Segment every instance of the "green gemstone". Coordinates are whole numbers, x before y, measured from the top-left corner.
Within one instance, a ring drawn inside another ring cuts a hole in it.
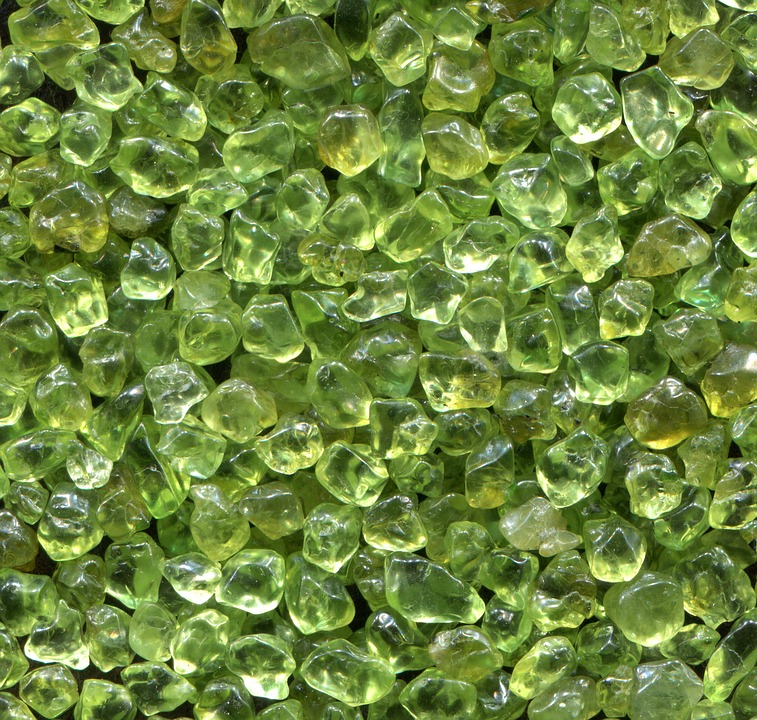
[[[554,76],[553,69],[553,51],[551,34],[546,26],[537,19],[528,18],[512,23],[498,23],[493,26],[492,38],[489,47],[493,67],[498,73],[533,87],[552,85]]]
[[[724,83],[734,66],[733,53],[726,43],[709,28],[700,27],[693,30],[683,37],[671,38],[660,57],[659,68],[678,85],[691,85],[700,90],[709,90],[720,87]]]
[[[325,643],[313,651],[305,660],[300,669],[304,680],[312,687],[351,706],[373,703],[387,694],[394,684],[394,673],[386,661],[364,652],[348,641],[341,639],[335,639]]]
[[[429,113],[424,119],[422,125],[422,135],[427,159],[432,170],[458,180],[474,176],[485,169],[489,161],[488,153],[481,132],[459,116],[442,113]]]
[[[510,690],[517,695],[525,699],[532,699],[555,682],[573,672],[577,664],[576,652],[570,641],[563,636],[553,635],[539,640],[515,663],[510,683]]]
[[[426,71],[426,61],[432,49],[433,36],[425,25],[404,14],[394,12],[382,24],[374,28],[370,35],[369,52],[372,59],[391,84],[398,87],[405,86],[423,76]]]
[[[552,109],[553,120],[564,134],[576,143],[582,144],[595,141],[613,132],[621,123],[622,117],[620,96],[604,76],[599,73],[591,73],[583,75],[576,75],[566,80],[557,91]]]
[[[304,90],[314,89],[339,82],[349,76],[349,64],[346,54],[335,36],[334,31],[319,18],[306,15],[294,15],[274,20],[258,28],[252,33],[249,44],[251,59],[260,65],[261,71],[279,80],[288,87]],[[292,52],[293,45],[298,48],[298,52]]]
[[[561,223],[567,211],[567,195],[561,185],[557,168],[550,155],[522,153],[503,164],[493,182],[492,187],[500,207],[527,227],[535,229],[555,226]]]
[[[113,21],[119,25],[111,30],[111,40],[125,46],[130,57],[137,67],[143,70],[159,72],[170,72],[175,68],[177,60],[176,44],[160,33],[159,25],[142,5],[140,0],[124,3],[114,2],[101,3],[104,11],[119,13]]]
[[[323,631],[335,630],[348,626],[353,620],[356,606],[339,578],[327,571],[309,562],[299,554],[292,554],[287,560],[287,568],[284,587],[286,604],[291,620],[300,632],[307,635]]]
[[[628,639],[645,647],[653,647],[674,637],[683,626],[684,618],[683,594],[679,583],[660,574],[651,572],[644,572],[632,580],[614,585],[606,593],[604,602],[607,615],[621,630]]]
[[[121,671],[121,677],[124,684],[133,697],[138,709],[143,713],[150,715],[174,710],[185,702],[197,700],[197,691],[190,683],[163,663],[149,662],[133,664]]]
[[[66,64],[66,69],[81,101],[111,112],[124,106],[134,94],[142,90],[142,85],[133,75],[126,47],[118,43],[109,43],[76,55]]]
[[[475,622],[484,612],[484,603],[472,587],[462,582],[449,573],[444,567],[419,556],[406,553],[393,553],[386,559],[386,591],[388,604],[407,619],[423,623],[446,622],[459,622],[468,623]]]
[[[624,20],[617,11],[615,5],[598,3],[592,3],[589,15],[589,22],[588,33],[586,37],[586,50],[595,62],[619,70],[631,72],[637,69],[643,62],[645,58],[645,54],[636,35],[629,32],[630,28],[626,27]]]
[[[725,551],[717,545],[696,553],[677,564],[673,574],[682,587],[685,608],[688,613],[701,618],[707,626],[715,628],[722,623],[735,620],[754,607],[755,599],[751,591],[749,578],[744,571],[739,568]]]
[[[278,700],[285,699],[289,695],[288,679],[296,668],[296,663],[286,642],[276,635],[262,634],[255,634],[236,638],[229,644],[226,662],[228,669],[242,679],[247,690],[252,696]]]
[[[109,672],[115,668],[128,666],[135,656],[128,642],[130,616],[122,610],[108,605],[96,605],[86,610],[86,624],[84,638],[92,664],[103,672]]]
[[[604,582],[630,581],[642,567],[646,556],[647,546],[646,537],[632,524],[619,516],[615,516],[601,520],[590,520],[583,525],[584,544],[586,549],[586,558],[594,578]]]
[[[702,683],[690,668],[678,660],[667,660],[640,664],[634,670],[638,690],[631,698],[627,714],[634,720],[650,720],[662,713],[675,720],[683,720],[690,717],[694,707],[702,696]]]
[[[670,154],[682,129],[688,124],[694,114],[694,106],[690,99],[680,91],[659,67],[653,67],[622,79],[621,85],[623,111],[628,129],[638,146],[655,159],[661,159]]]
[[[593,615],[597,588],[586,563],[575,550],[566,550],[557,554],[538,577],[527,604],[528,612],[537,627],[547,632],[560,628],[576,628]],[[542,545],[539,553],[546,554]],[[544,532],[543,526],[539,531]]]
[[[559,508],[573,505],[590,495],[597,488],[604,478],[610,454],[610,448],[601,438],[584,429],[580,428],[566,438],[546,449],[536,464],[536,475],[542,490],[555,507]]]
[[[220,4],[214,0],[186,0],[181,16],[180,37],[180,48],[183,56],[190,65],[203,74],[212,75],[230,67],[236,61],[237,45],[227,26]]]
[[[56,188],[42,197],[31,209],[29,219],[30,237],[35,247],[41,252],[52,252],[55,247],[72,252],[95,252],[101,249],[106,242],[109,226],[108,218],[104,199],[101,194],[78,180]]]

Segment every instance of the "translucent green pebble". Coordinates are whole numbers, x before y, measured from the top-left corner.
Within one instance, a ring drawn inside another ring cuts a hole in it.
[[[656,573],[646,572],[627,582],[613,585],[605,597],[605,607],[609,618],[614,621],[630,640],[647,647],[654,646],[671,638],[682,628],[684,619],[682,591],[678,583]]]
[[[198,168],[198,152],[194,147],[182,141],[136,136],[121,140],[117,154],[111,160],[111,169],[137,193],[160,198],[166,198],[188,189],[196,179]]]
[[[323,644],[306,658],[301,668],[304,680],[312,687],[351,706],[373,703],[388,693],[394,682],[394,674],[387,662],[363,652],[348,641],[337,639]]]
[[[141,83],[133,76],[126,47],[118,43],[112,43],[74,56],[67,64],[66,68],[81,100],[102,109],[112,111],[120,108],[127,103],[133,94],[141,90]]]
[[[572,77],[562,84],[556,95],[552,110],[554,120],[563,133],[575,142],[582,144],[597,140],[611,133],[620,125],[621,119],[620,97],[604,76],[598,73],[591,73]]]
[[[624,114],[628,128],[635,141],[643,150],[656,159],[660,159],[668,155],[674,147],[678,134],[691,120],[694,110],[691,100],[683,94],[658,66],[624,78],[621,84]]]
[[[355,605],[343,584],[338,577],[307,561],[302,555],[294,554],[288,557],[284,590],[288,611],[293,623],[302,633],[307,634],[339,629],[348,626],[353,620],[355,613]]]
[[[386,559],[386,590],[388,603],[407,619],[423,623],[456,621],[466,623],[475,622],[484,612],[484,603],[473,588],[457,579],[441,566],[417,556],[406,553],[393,553]]]
[[[163,663],[146,662],[131,665],[120,672],[122,681],[133,697],[137,706],[141,712],[151,715],[161,712],[168,712],[175,709],[188,700],[195,698],[197,692],[190,683]]]
[[[255,634],[236,638],[229,644],[226,666],[242,679],[247,690],[253,696],[278,700],[286,698],[290,692],[286,681],[297,666],[285,641],[276,635]]]

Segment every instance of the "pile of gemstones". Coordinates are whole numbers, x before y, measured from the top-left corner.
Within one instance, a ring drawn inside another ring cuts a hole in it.
[[[389,720],[748,720],[757,717],[757,106],[757,0],[147,0],[5,0],[0,15],[0,719]]]

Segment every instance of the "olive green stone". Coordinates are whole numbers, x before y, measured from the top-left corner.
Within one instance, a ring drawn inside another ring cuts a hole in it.
[[[567,211],[567,195],[561,185],[557,168],[550,155],[535,153],[523,153],[503,163],[492,184],[492,188],[502,209],[530,228],[536,229],[556,226],[562,221]]]
[[[745,572],[738,567],[724,550],[717,545],[701,551],[680,562],[674,570],[674,575],[681,585],[684,597],[684,605],[688,613],[701,618],[709,627],[715,628],[722,623],[733,621],[754,607],[755,599],[750,587],[750,582]]]
[[[422,136],[428,162],[432,170],[456,179],[472,177],[485,169],[489,161],[488,153],[481,132],[459,116],[442,113],[429,113],[424,119],[422,125]]]
[[[724,41],[709,28],[700,27],[692,30],[684,37],[675,37],[670,40],[660,57],[659,68],[678,85],[691,85],[702,90],[709,90],[720,87],[725,81],[734,66],[733,53]]]
[[[369,649],[375,654],[386,660],[395,672],[401,672],[405,670],[421,670],[431,665],[428,650],[428,637],[420,630],[415,622],[407,620],[398,613],[389,608],[385,608],[371,614],[366,623],[366,641]]]
[[[393,553],[386,559],[386,588],[388,604],[409,620],[422,623],[451,621],[466,622],[475,622],[483,613],[485,605],[473,588],[454,577],[441,565],[408,553]]]
[[[691,717],[692,710],[703,694],[702,682],[688,666],[678,660],[666,660],[640,664],[634,670],[636,682],[636,690],[631,698],[627,714],[631,720],[651,720],[662,713],[675,720],[682,720]]]
[[[421,167],[426,152],[421,135],[421,125],[423,118],[423,111],[420,99],[409,88],[397,88],[388,94],[377,115],[377,120],[381,134],[383,151],[378,163],[378,172],[385,179],[413,187],[417,187],[421,182]]]
[[[591,73],[573,76],[564,82],[557,91],[552,109],[553,120],[564,134],[576,143],[582,144],[595,141],[611,133],[618,128],[622,119],[620,96],[601,73]]]
[[[536,19],[528,18],[515,22],[494,24],[489,49],[494,69],[500,74],[517,80],[533,87],[553,84],[553,58],[552,38],[546,26]]]
[[[636,453],[625,471],[625,484],[630,496],[630,504],[633,512],[640,516],[655,519],[678,507],[681,501],[683,485],[672,461],[666,455],[649,453]]]
[[[658,189],[658,163],[640,148],[634,148],[600,168],[597,173],[598,189],[603,202],[614,206],[621,216],[646,207],[652,200]]]
[[[697,129],[701,136],[703,144],[715,168],[723,179],[739,185],[750,184],[757,178],[757,156],[754,151],[757,129],[750,121],[733,112],[717,110],[709,110],[702,114],[697,121]]]
[[[421,77],[426,72],[426,61],[431,51],[433,37],[428,27],[410,17],[400,13],[393,13],[382,24],[374,28],[370,35],[369,48],[370,56],[392,85],[402,87]]]
[[[624,252],[619,238],[617,212],[613,204],[607,204],[594,213],[585,215],[576,223],[565,249],[566,257],[575,269],[579,271],[586,282],[594,282],[602,278],[605,272],[623,259]]]
[[[136,533],[127,540],[113,543],[105,551],[106,579],[106,592],[117,599],[127,607],[134,608],[142,601],[148,600],[157,601],[161,577],[159,562],[164,557],[164,553],[152,538],[142,533]]]
[[[617,69],[630,72],[636,70],[644,62],[645,54],[636,35],[629,32],[623,18],[611,4],[595,3],[591,4],[588,32],[586,38],[586,49],[595,62]]]
[[[179,596],[195,604],[204,604],[213,594],[221,578],[221,570],[220,565],[198,552],[189,552],[181,555],[177,555],[162,562],[161,569],[163,576]]]
[[[378,222],[375,231],[376,245],[395,262],[402,263],[416,259],[433,245],[451,232],[453,227],[449,209],[438,192],[434,190],[426,190],[417,196],[412,202]]]
[[[188,189],[197,177],[199,157],[197,149],[183,141],[152,137],[143,137],[138,136],[125,138],[120,141],[117,153],[110,162],[113,172],[117,175],[137,193],[158,198],[166,198]]]
[[[619,516],[613,516],[606,519],[590,520],[583,525],[583,534],[587,561],[594,577],[604,582],[628,581],[634,578],[643,565],[647,550],[647,540],[639,529]]]
[[[190,683],[163,663],[146,662],[133,664],[121,671],[122,681],[133,697],[138,709],[145,714],[153,715],[159,712],[169,712],[175,709],[185,702],[197,699],[197,691]]]
[[[182,54],[189,64],[203,74],[214,74],[231,66],[236,58],[237,45],[227,26],[220,4],[213,0],[187,0],[181,13],[180,44]]]
[[[82,685],[78,701],[74,711],[74,720],[134,720],[137,710],[134,701],[126,688],[120,685],[105,680],[93,679],[85,679]]]
[[[224,164],[236,181],[243,182],[252,182],[281,169],[289,163],[294,153],[294,136],[291,118],[285,113],[279,110],[270,110],[256,122],[229,135],[222,150]]]
[[[286,642],[276,635],[256,634],[236,638],[229,644],[226,665],[232,672],[241,677],[248,692],[253,696],[277,700],[286,698],[289,693],[287,681],[296,668],[296,663]]]
[[[593,614],[597,590],[596,584],[591,576],[589,567],[582,557],[574,550],[559,551],[537,579],[527,603],[528,612],[537,627],[547,632],[560,628],[572,628],[580,625]],[[546,528],[539,528],[542,534]],[[539,552],[544,553],[543,545]]]
[[[24,653],[30,660],[45,663],[60,663],[66,665],[74,670],[84,670],[89,664],[89,653],[84,641],[82,631],[82,617],[78,611],[68,606],[61,600],[57,606],[54,614],[51,618],[38,620],[34,625],[24,646]]]
[[[318,146],[321,157],[326,164],[348,177],[356,175],[372,165],[381,155],[382,148],[380,132],[375,116],[368,108],[360,105],[346,105],[332,108],[324,115],[318,130]]]
[[[66,68],[81,101],[111,112],[120,108],[128,102],[131,97],[142,89],[142,85],[133,75],[126,47],[118,43],[109,43],[76,55],[67,63]]]
[[[304,679],[311,687],[352,706],[372,703],[384,696],[391,690],[394,682],[394,673],[386,661],[364,652],[347,640],[337,639],[325,643],[311,653],[304,661],[300,670]]]
[[[516,92],[499,98],[490,104],[484,113],[480,128],[489,156],[490,162],[501,164],[526,149],[538,130],[540,117],[538,112],[533,106],[531,97],[523,92]]]
[[[605,595],[604,604],[608,616],[621,630],[628,639],[645,647],[653,647],[673,637],[683,627],[684,617],[683,595],[680,584],[658,573],[646,572],[629,581],[613,585]]]
[[[483,356],[470,353],[455,355],[440,353],[425,353],[420,357],[419,376],[431,406],[438,411],[488,407],[493,404],[500,390],[501,380],[494,366]]]
[[[108,605],[96,605],[86,610],[85,614],[86,620],[84,638],[92,664],[103,672],[108,672],[115,668],[128,666],[134,658],[134,653],[128,642],[130,616],[122,610]]]
[[[40,99],[32,97],[0,112],[0,151],[15,157],[27,157],[39,154],[52,147],[58,138],[60,123],[60,113],[55,109]]]
[[[755,650],[754,637],[756,628],[757,611],[751,610],[735,622],[711,656],[707,664],[704,676],[704,683],[705,693],[708,698],[715,701],[727,700],[733,689],[754,667],[757,660],[757,654]]]
[[[529,704],[528,713],[533,720],[558,720],[566,710],[577,720],[586,720],[597,713],[598,707],[594,680],[587,677],[570,677],[560,679],[549,688],[541,693]]]
[[[0,693],[0,708],[9,720],[36,720],[31,711],[23,701],[8,693]]]
[[[45,718],[56,718],[75,704],[79,696],[76,680],[69,669],[61,665],[49,665],[37,669],[24,676],[19,683],[19,695],[31,708]]]
[[[215,591],[215,597],[220,604],[238,608],[252,614],[263,614],[277,607],[284,593],[284,585],[285,565],[284,558],[275,552],[261,549],[241,550],[224,564],[220,580]]]
[[[319,18],[306,15],[294,15],[274,20],[256,29],[252,34],[249,45],[252,60],[260,65],[262,72],[276,78],[289,87],[305,90],[318,88],[341,81],[349,76],[349,62],[344,51],[330,27]]]
[[[642,444],[656,450],[665,449],[676,445],[683,440],[705,428],[707,420],[705,405],[699,396],[675,378],[667,377],[642,394],[629,404],[625,418],[625,422],[635,439]]]
[[[109,223],[104,199],[100,193],[78,180],[52,189],[33,205],[29,217],[29,230],[32,243],[41,252],[52,252],[55,247],[72,252],[96,252],[102,248],[107,239]]]
[[[327,571],[309,562],[301,554],[294,554],[288,557],[284,589],[285,599],[289,615],[295,626],[303,633],[307,635],[323,631],[334,630],[348,626],[355,616],[355,606],[353,601],[339,578]]]
[[[328,447],[316,464],[316,477],[322,486],[342,502],[362,507],[368,507],[376,501],[388,479],[388,473],[383,461],[373,456],[369,446],[348,443],[338,440]]]
[[[433,111],[443,111],[476,112],[482,97],[488,94],[495,82],[495,74],[487,48],[473,40],[466,49],[452,47],[447,43],[435,49],[429,58],[428,79],[422,96],[424,106]],[[435,32],[439,35],[440,30],[436,27]]]
[[[545,494],[555,507],[559,508],[573,505],[589,495],[597,488],[603,479],[606,471],[610,454],[610,448],[601,438],[581,427],[566,438],[546,449],[537,462],[536,473],[540,485]]]
[[[567,638],[557,635],[553,635],[538,640],[516,663],[513,669],[510,685],[510,690],[522,698],[531,699],[535,697],[553,683],[571,673],[575,670],[577,663],[575,649]]]
[[[429,648],[429,654],[439,670],[449,677],[474,683],[502,665],[502,656],[486,633],[474,626],[460,626],[452,630],[440,632],[433,638]]]
[[[126,3],[103,3],[102,10],[108,12],[117,12],[118,16],[112,21],[118,24],[111,32],[111,40],[125,46],[131,59],[136,66],[144,70],[159,72],[170,72],[175,68],[177,60],[176,44],[160,33],[159,25],[144,8],[139,0]]]
[[[729,343],[713,360],[700,384],[704,399],[711,413],[717,417],[730,417],[737,411],[757,399],[757,374],[752,370],[754,352],[749,346]]]
[[[659,67],[653,67],[622,79],[621,85],[624,116],[629,130],[636,143],[653,158],[661,159],[667,156],[673,149],[679,134],[692,118],[694,111],[694,106],[690,99],[680,91]]]
[[[716,197],[723,187],[721,177],[711,164],[707,154],[700,144],[694,142],[688,142],[672,151],[660,164],[660,186],[665,198],[666,205],[673,211],[692,218],[701,220],[707,216],[711,210]]]
[[[639,646],[627,640],[620,630],[612,623],[606,620],[590,623],[581,628],[576,639],[576,649],[579,665],[593,674],[604,676],[610,675],[611,671],[624,665],[636,665],[640,659],[641,651]]]
[[[694,222],[677,215],[671,214],[645,224],[629,252],[626,261],[629,274],[638,277],[650,277],[668,274],[704,262],[709,256],[712,250],[711,240]]]
[[[679,659],[691,666],[705,662],[711,655],[720,640],[720,634],[712,628],[697,623],[693,623],[683,627],[679,633],[666,643],[661,644],[660,650],[667,659]]]
[[[228,617],[215,609],[198,610],[183,621],[172,638],[170,648],[174,669],[183,676],[201,676],[219,670],[224,664],[223,660],[229,643],[231,625]]]
[[[430,669],[425,671],[410,681],[400,693],[400,702],[405,710],[418,720],[452,720],[457,717],[473,716],[477,708],[477,698],[476,687],[468,682],[449,678],[437,670]]]

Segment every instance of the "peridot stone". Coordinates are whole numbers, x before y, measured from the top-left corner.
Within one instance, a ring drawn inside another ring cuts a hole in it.
[[[394,673],[386,661],[364,652],[346,640],[336,639],[325,643],[315,650],[306,658],[301,667],[303,678],[312,687],[351,706],[363,705],[377,701],[391,690],[394,682]]]
[[[683,596],[678,583],[658,573],[646,572],[629,581],[613,585],[605,595],[605,609],[609,618],[619,627],[628,639],[646,647],[652,647],[673,637],[682,628],[684,619]]]

